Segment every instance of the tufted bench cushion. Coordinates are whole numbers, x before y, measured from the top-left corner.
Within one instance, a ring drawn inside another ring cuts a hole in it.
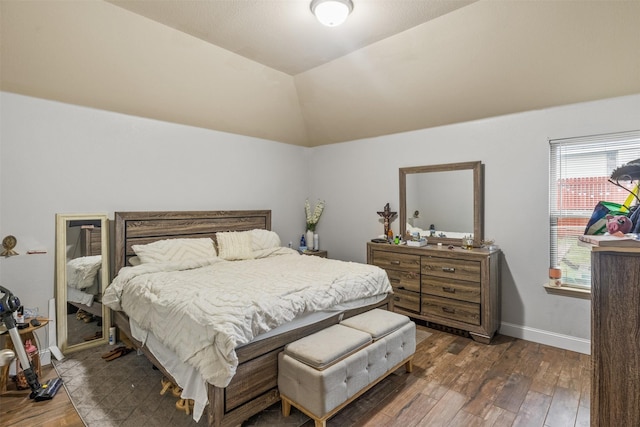
[[[375,309],[344,320],[339,324],[368,333],[374,341],[379,339],[398,329],[403,325],[410,322],[409,317],[385,310],[379,309]]]
[[[370,334],[362,331],[338,324],[329,327],[316,333],[298,340],[289,344],[285,348],[284,353],[295,359],[308,365],[315,369],[322,370],[333,364],[354,353],[372,342],[372,338]]]
[[[382,310],[373,310],[379,313],[368,312],[354,317],[288,345],[279,355],[278,385],[283,404],[283,415],[288,416],[291,404],[314,419],[316,426],[326,426],[326,420],[389,374],[405,364],[407,372],[411,372],[413,356],[416,344],[416,332],[415,323],[411,322],[408,317]],[[360,327],[366,324],[370,331],[366,332],[348,326],[344,323]],[[368,344],[363,344],[364,336],[368,337]],[[372,334],[379,338],[374,342]]]

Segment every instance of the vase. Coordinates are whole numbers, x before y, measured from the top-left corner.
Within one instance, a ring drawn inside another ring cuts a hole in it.
[[[314,231],[310,230],[307,230],[306,233],[305,237],[307,245],[307,247],[309,250],[314,249],[313,242],[314,242],[313,237],[314,239]]]

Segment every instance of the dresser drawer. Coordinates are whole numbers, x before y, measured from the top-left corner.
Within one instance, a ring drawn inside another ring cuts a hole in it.
[[[422,256],[422,266],[421,270],[423,274],[433,276],[461,280],[480,282],[481,278],[481,269],[480,262],[476,261],[444,258],[429,256]]]
[[[392,297],[394,306],[402,309],[412,311],[416,313],[420,313],[420,295],[419,293],[400,290],[394,289],[394,294]]]
[[[474,325],[480,325],[480,305],[473,303],[441,297],[423,295],[422,300],[422,313],[428,315],[432,315],[454,320]]]
[[[481,288],[479,282],[472,282],[450,279],[446,279],[438,277],[425,275],[422,279],[422,292],[426,294],[475,303],[480,303]]]
[[[386,269],[387,274],[390,282],[394,289],[405,290],[416,292],[420,292],[420,276],[419,272],[395,270],[391,269]]]
[[[388,268],[398,270],[410,271],[418,273],[420,272],[420,256],[380,250],[374,250],[372,256],[372,264],[386,269]]]

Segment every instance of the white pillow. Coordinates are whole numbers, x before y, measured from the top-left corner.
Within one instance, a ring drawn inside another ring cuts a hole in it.
[[[216,236],[218,247],[220,257],[226,260],[236,260],[253,259],[254,257],[252,245],[252,238],[250,232],[218,232]]]
[[[254,229],[247,232],[251,235],[252,243],[252,250],[255,251],[274,248],[281,246],[281,241],[277,233],[268,230],[262,229]]]
[[[213,242],[211,238],[178,238],[174,239],[169,239],[161,240],[145,245],[133,245],[132,248],[142,263],[179,262],[197,259],[210,258],[216,257],[216,251]]]
[[[94,284],[94,281],[102,263],[101,255],[97,255],[95,256],[88,256],[76,258],[68,261],[66,270],[67,274],[67,285],[77,289],[84,289]]]

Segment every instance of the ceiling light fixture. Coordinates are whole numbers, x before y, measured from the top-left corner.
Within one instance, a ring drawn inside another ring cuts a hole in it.
[[[321,24],[332,27],[340,25],[345,21],[353,9],[353,4],[351,0],[312,0],[310,6],[312,12]]]

